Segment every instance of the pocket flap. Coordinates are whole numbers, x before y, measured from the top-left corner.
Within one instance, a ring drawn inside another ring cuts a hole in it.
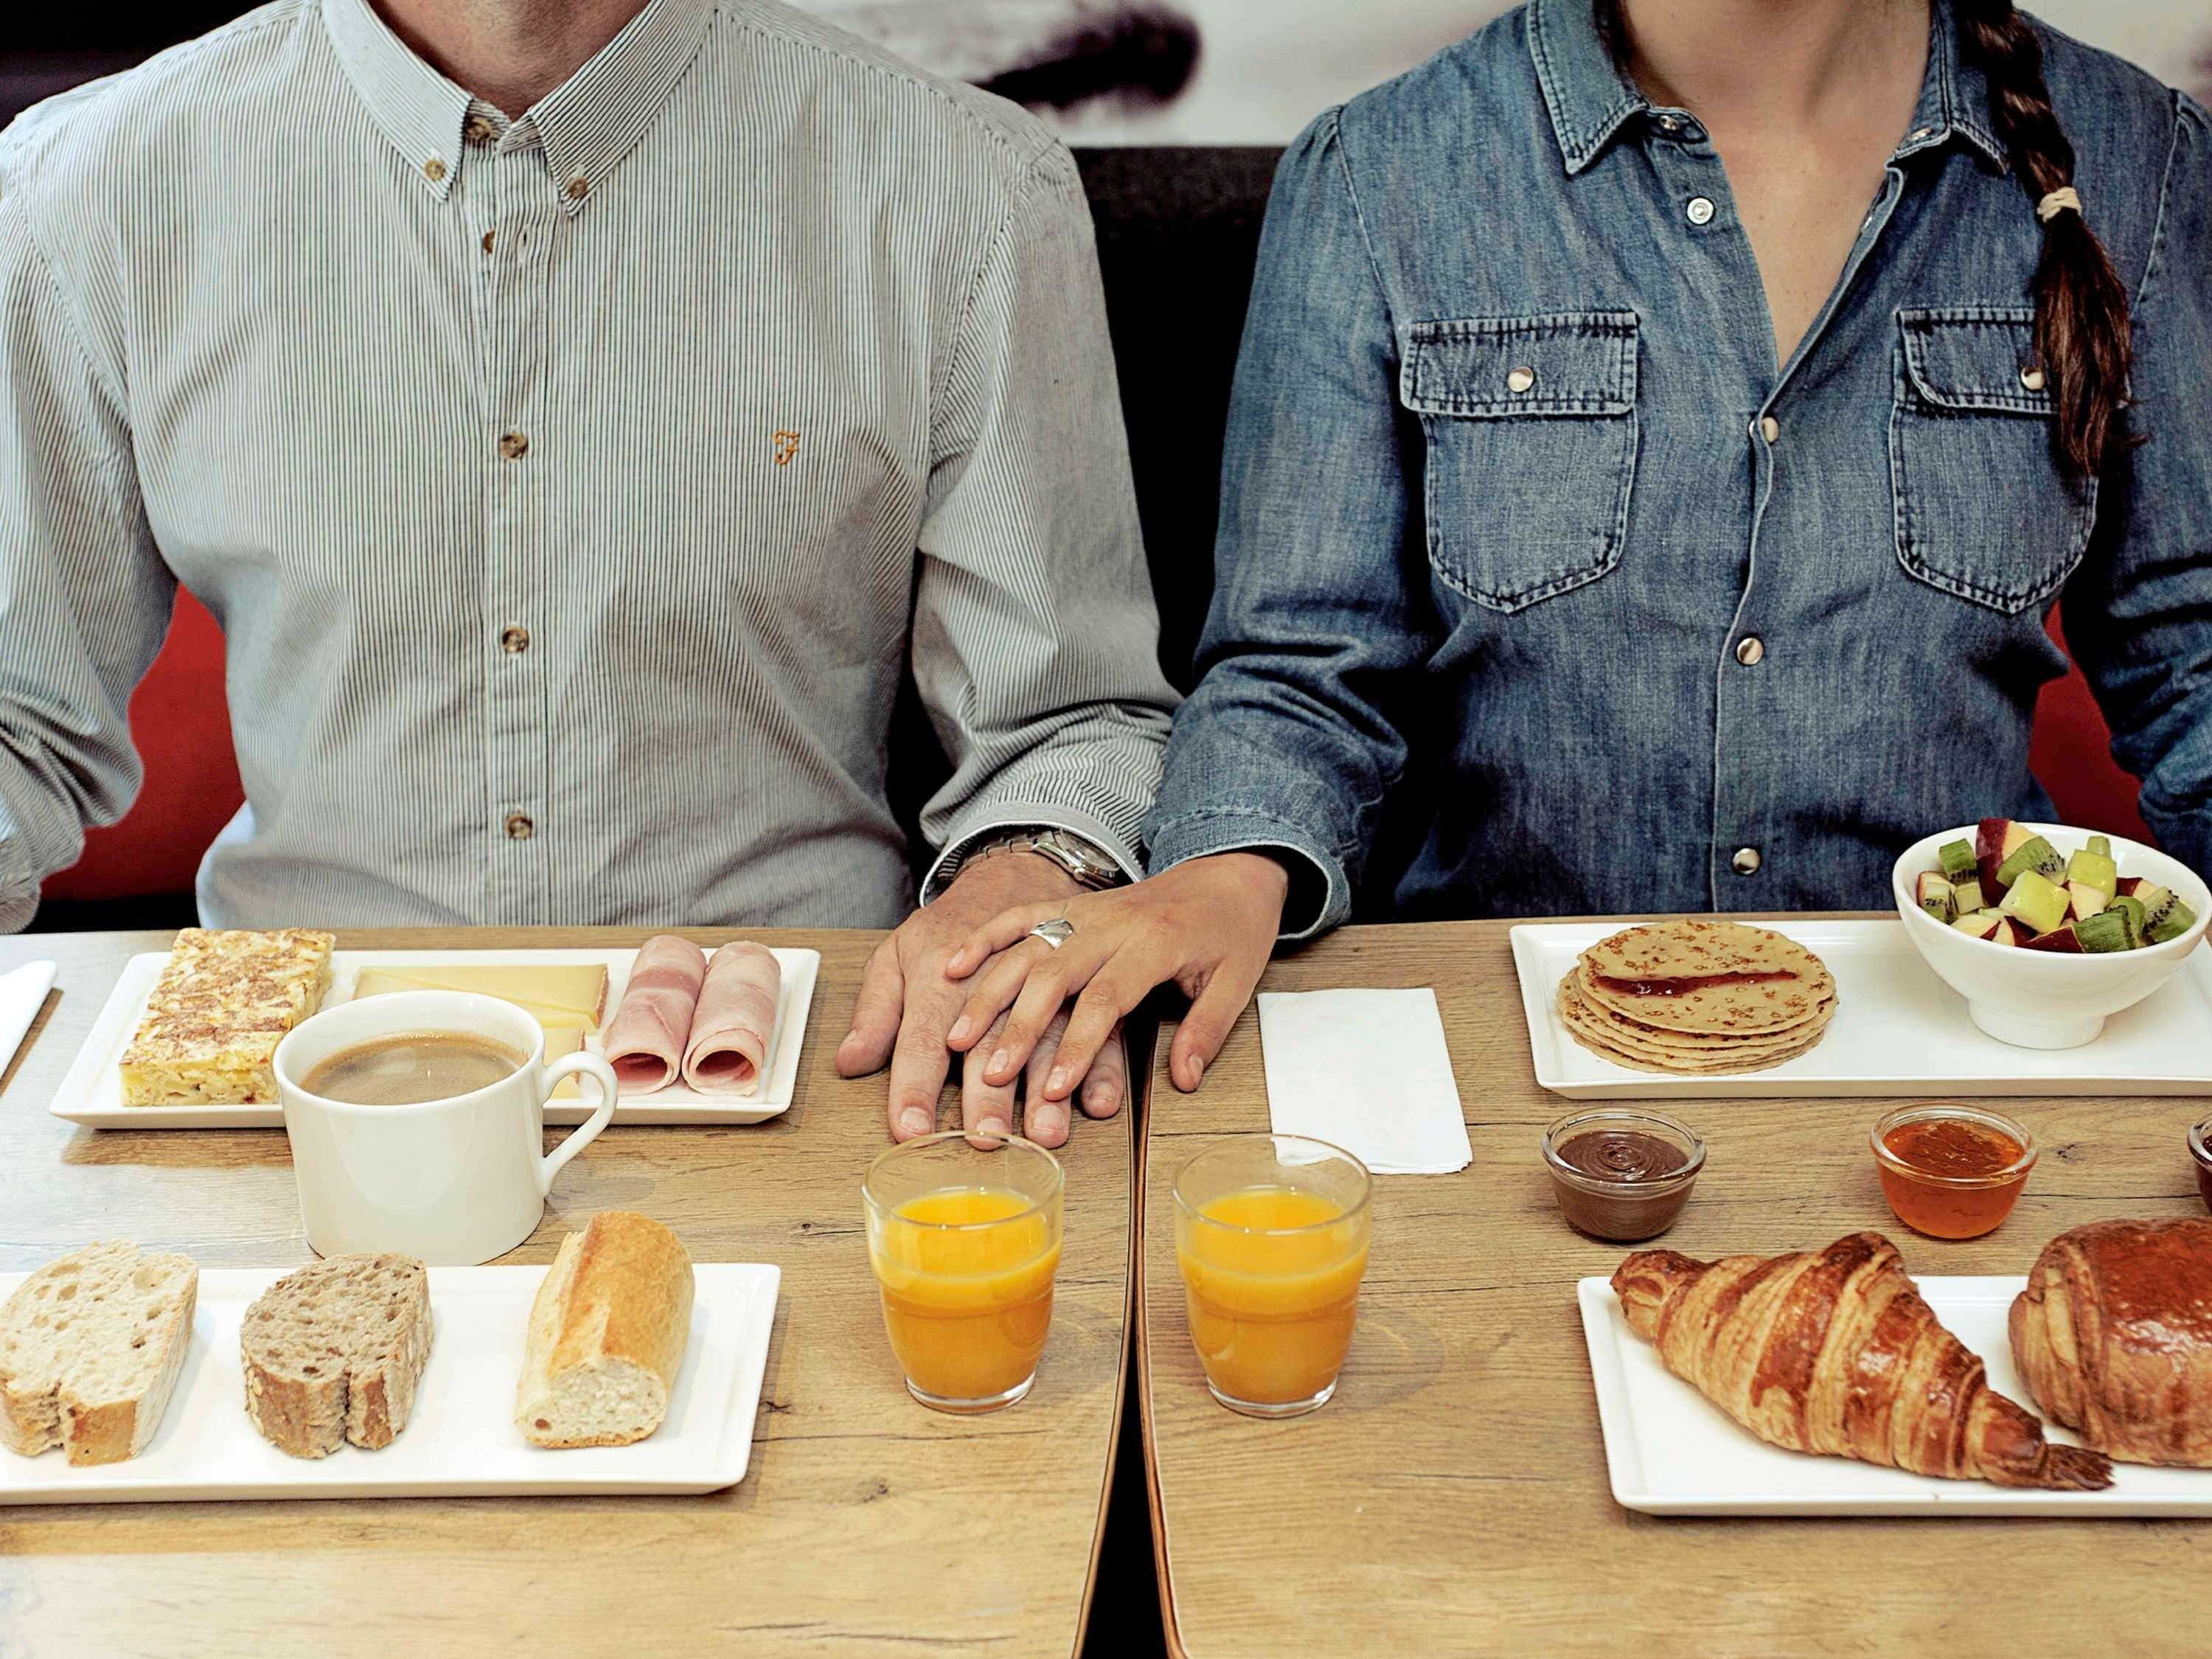
[[[2010,413],[2048,416],[2053,407],[2048,383],[2032,388],[2021,378],[2034,364],[2033,312],[2029,308],[1967,307],[1964,308],[1905,308],[1898,313],[1906,371],[1919,398],[1941,410]]]
[[[1473,417],[1623,416],[1632,411],[1636,392],[1638,318],[1632,311],[1598,311],[1513,318],[1426,321],[1410,324],[1401,378],[1402,399],[1407,408],[1419,413]]]

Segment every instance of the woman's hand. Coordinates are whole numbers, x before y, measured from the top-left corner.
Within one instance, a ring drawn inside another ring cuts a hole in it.
[[[1169,1073],[1179,1089],[1194,1090],[1251,996],[1277,937],[1290,878],[1283,865],[1267,854],[1236,852],[1194,859],[1128,887],[1007,909],[969,937],[945,964],[947,979],[966,979],[988,963],[947,1036],[949,1046],[964,1053],[994,1038],[981,1075],[987,1085],[1011,1081],[1070,996],[1077,999],[1042,1093],[1048,1099],[1063,1100],[1079,1085],[1115,1025],[1158,985],[1173,980],[1194,1002],[1174,1041]],[[1042,922],[1061,917],[1073,924],[1074,934],[1058,948],[1024,935]]]

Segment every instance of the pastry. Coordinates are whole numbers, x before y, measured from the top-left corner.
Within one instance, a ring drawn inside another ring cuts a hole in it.
[[[2088,1443],[2123,1462],[2212,1468],[2212,1218],[2100,1221],[2073,1229],[2046,1244],[2010,1311],[2009,1331],[2015,1367],[2046,1416],[2081,1432]]]
[[[2111,1484],[2110,1462],[2100,1452],[2048,1443],[2036,1418],[1986,1385],[1983,1362],[1942,1327],[1917,1291],[1893,1244],[1878,1234],[1862,1231],[1819,1250],[1765,1258],[1741,1255],[1705,1263],[1668,1250],[1638,1252],[1625,1259],[1612,1281],[1631,1328],[1654,1343],[1664,1364],[1761,1439],[1784,1449],[1850,1457],[1935,1477],[1987,1480],[2002,1486],[2098,1490]]]

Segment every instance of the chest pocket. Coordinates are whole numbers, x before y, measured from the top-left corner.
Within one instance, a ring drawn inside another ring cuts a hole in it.
[[[1613,570],[1620,560],[1636,460],[1638,320],[1632,311],[1594,311],[1525,317],[1420,322],[1409,326],[1401,374],[1401,399],[1420,419],[1425,442],[1424,507],[1430,562],[1442,580],[1485,607],[1510,614],[1595,580]]]
[[[2026,308],[1903,309],[1890,446],[1898,556],[1906,572],[1940,590],[2008,615],[2019,614],[2056,594],[2086,550],[2095,519],[2096,480],[2068,478],[2059,469],[2051,447],[2053,407],[2050,389],[2033,368],[2033,311]]]

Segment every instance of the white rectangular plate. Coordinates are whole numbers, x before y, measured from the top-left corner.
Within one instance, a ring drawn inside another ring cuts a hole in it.
[[[118,1064],[169,953],[155,951],[130,959],[50,1106],[52,1115],[93,1127],[149,1128],[283,1127],[283,1112],[278,1103],[142,1107],[123,1103]],[[779,1115],[789,1109],[820,959],[817,950],[775,949],[781,970],[777,1018],[762,1087],[753,1097],[697,1094],[679,1084],[654,1093],[621,1097],[612,1121],[617,1125],[749,1124]],[[367,967],[604,963],[610,973],[605,1018],[611,1020],[626,985],[636,951],[577,949],[528,951],[337,951],[325,1008],[349,1000],[359,973]],[[573,1125],[586,1120],[592,1109],[585,1097],[564,1097],[549,1103],[544,1117],[550,1125]],[[592,1052],[600,1051],[599,1037],[586,1039]]]
[[[58,1449],[29,1459],[0,1449],[0,1504],[395,1497],[544,1496],[568,1493],[702,1493],[736,1485],[746,1470],[780,1282],[780,1269],[763,1265],[697,1265],[690,1335],[667,1416],[655,1434],[631,1446],[549,1450],[527,1443],[512,1421],[527,1319],[544,1267],[430,1267],[434,1327],[433,1349],[409,1425],[390,1446],[371,1452],[348,1446],[321,1460],[293,1459],[261,1437],[246,1414],[239,1333],[247,1306],[289,1268],[202,1271],[196,1315],[185,1368],[155,1439],[139,1457],[111,1465],[71,1467]],[[27,1274],[0,1275],[0,1299],[12,1292]]]
[[[1636,921],[1516,925],[1510,933],[1539,1085],[1574,1099],[1676,1097],[1723,1097],[2212,1094],[2212,951],[2199,949],[2166,985],[2136,1006],[2111,1017],[2097,1040],[2071,1051],[2030,1050],[2003,1043],[1972,1024],[1965,1002],[1928,969],[1897,919],[1759,922],[1808,946],[1823,959],[1836,981],[1839,1006],[1818,1044],[1777,1067],[1734,1075],[1673,1075],[1624,1068],[1577,1042],[1553,1011],[1557,988],[1583,950]]]
[[[1978,1480],[1946,1480],[1841,1458],[1791,1452],[1761,1442],[1664,1367],[1653,1347],[1630,1330],[1607,1279],[1593,1276],[1578,1281],[1579,1304],[1595,1382],[1613,1495],[1626,1508],[1650,1514],[1946,1516],[2037,1516],[2075,1517],[2212,1516],[2212,1472],[2115,1463],[2113,1486],[2102,1492],[2037,1492],[2002,1488]],[[2021,1277],[1917,1278],[1917,1288],[1945,1327],[1984,1360],[1989,1385],[2033,1411],[2033,1401],[2013,1370],[2007,1324],[2010,1304],[2026,1283]],[[2053,1441],[2078,1445],[2078,1437],[2045,1425]]]

